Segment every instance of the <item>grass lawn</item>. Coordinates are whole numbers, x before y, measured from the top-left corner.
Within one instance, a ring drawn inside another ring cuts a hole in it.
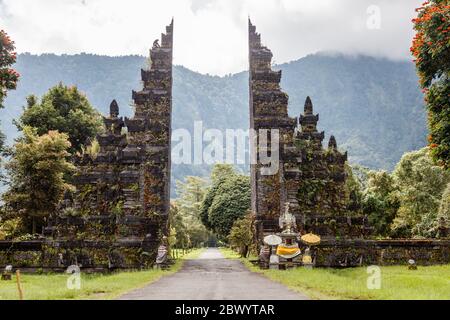
[[[381,288],[370,290],[366,287],[369,275],[366,267],[339,269],[332,269],[318,268],[310,270],[303,268],[299,268],[286,271],[280,270],[261,270],[246,259],[241,259],[251,271],[260,273],[273,280],[281,283],[314,299],[389,299],[393,300],[408,299],[437,299],[450,300],[450,265],[418,267],[418,270],[410,270],[405,266],[381,266]],[[221,249],[224,256],[230,258],[239,259],[238,255],[229,249]]]
[[[132,271],[117,272],[106,274],[81,274],[81,290],[68,290],[66,285],[69,274],[44,274],[40,275],[32,274],[21,274],[22,286],[25,300],[50,300],[54,299],[58,300],[67,299],[113,299],[131,290],[142,287],[157,280],[162,277],[178,271],[182,265],[184,259],[193,259],[197,257],[203,249],[196,249],[178,259],[169,271],[158,270]],[[15,276],[13,276],[13,281],[0,281],[0,300],[13,300],[19,298],[18,293]]]

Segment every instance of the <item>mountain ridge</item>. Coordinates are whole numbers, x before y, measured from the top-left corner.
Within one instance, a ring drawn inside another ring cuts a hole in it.
[[[339,148],[348,151],[350,161],[376,169],[392,170],[404,152],[420,148],[426,144],[426,115],[423,102],[423,96],[419,88],[414,66],[411,62],[397,61],[360,55],[352,55],[319,53],[273,67],[283,72],[281,87],[289,96],[289,115],[299,117],[306,96],[311,96],[316,112],[320,114],[319,129],[324,130],[328,136],[332,133],[337,139]],[[140,68],[145,66],[146,58],[138,55],[113,57],[89,54],[67,55],[44,54],[40,55],[20,54],[15,67],[22,76],[16,91],[11,91],[5,102],[6,108],[1,110],[2,128],[10,143],[18,133],[10,121],[19,116],[28,94],[40,96],[59,82],[69,85],[77,85],[97,109],[106,115],[110,101],[116,98],[121,108],[121,116],[132,115],[131,100],[131,91],[140,89]],[[173,66],[173,129],[182,128],[192,130],[194,121],[203,121],[205,128],[227,129],[248,128],[248,75],[246,71],[224,76],[204,75],[181,66]],[[187,175],[207,175],[209,168],[205,166],[183,166],[173,169],[175,179],[181,179]]]

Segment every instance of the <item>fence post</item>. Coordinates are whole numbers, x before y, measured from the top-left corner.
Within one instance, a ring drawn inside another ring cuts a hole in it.
[[[16,270],[16,279],[17,285],[19,296],[19,300],[23,300],[23,293],[21,283],[21,277],[20,270]]]

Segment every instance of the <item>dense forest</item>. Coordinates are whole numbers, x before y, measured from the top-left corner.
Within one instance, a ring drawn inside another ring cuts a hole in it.
[[[319,129],[336,136],[340,148],[349,151],[350,162],[360,164],[371,168],[392,170],[404,152],[418,149],[426,145],[426,115],[424,111],[422,94],[418,87],[418,82],[413,63],[399,62],[362,56],[353,57],[340,55],[316,54],[292,62],[275,66],[283,71],[282,87],[290,96],[290,116],[298,116],[307,95],[312,97],[316,113],[320,113]],[[121,107],[121,114],[126,116],[132,114],[131,99],[131,90],[140,88],[140,69],[147,61],[141,56],[110,57],[84,54],[59,56],[51,54],[42,55],[20,54],[15,69],[22,75],[17,90],[11,92],[4,103],[6,107],[2,112],[2,129],[10,143],[17,134],[16,128],[12,123],[12,119],[18,118],[29,94],[40,96],[60,81],[67,85],[76,85],[99,111],[105,114],[112,99],[116,99]],[[221,77],[200,74],[177,65],[174,69],[173,116],[173,128],[192,128],[195,120],[202,120],[205,128],[248,128],[248,76],[246,72]],[[181,165],[173,167],[173,184],[188,175],[208,176],[209,167],[197,165]]]

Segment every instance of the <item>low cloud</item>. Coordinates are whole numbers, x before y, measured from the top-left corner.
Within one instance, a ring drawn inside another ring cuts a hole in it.
[[[415,14],[414,10],[423,1],[411,0],[195,0],[127,0],[0,0],[0,26],[7,30],[15,41],[19,52],[70,54],[84,52],[108,55],[147,54],[153,40],[159,37],[171,18],[175,17],[175,35],[174,62],[200,72],[221,75],[247,69],[247,19],[249,14],[262,35],[263,42],[272,49],[277,63],[287,62],[318,51],[337,51],[352,54],[365,54],[393,59],[410,59],[409,48],[413,33],[411,21]],[[373,25],[374,16],[377,23]]]

